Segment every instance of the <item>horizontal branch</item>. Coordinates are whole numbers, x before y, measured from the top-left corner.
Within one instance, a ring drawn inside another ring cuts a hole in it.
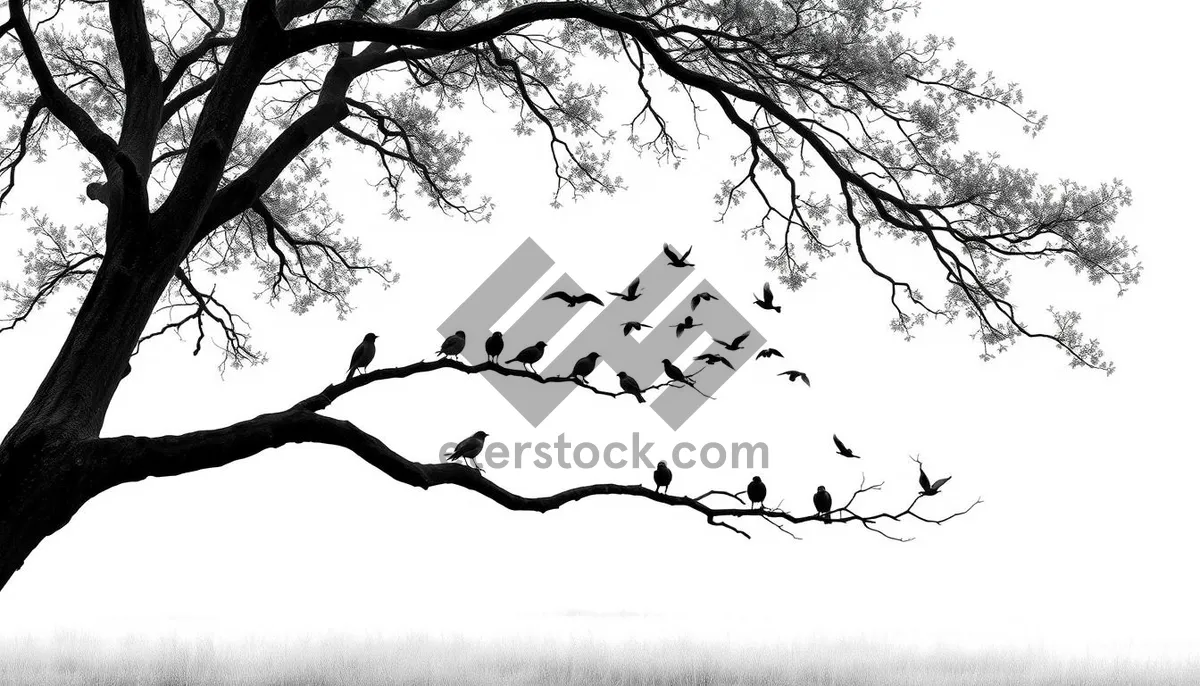
[[[750,535],[724,520],[759,516],[789,534],[781,525],[810,523],[857,524],[894,540],[902,540],[875,528],[881,520],[900,522],[909,518],[937,525],[970,511],[978,501],[965,510],[934,519],[914,513],[914,508],[924,496],[919,495],[902,511],[862,515],[849,509],[860,494],[879,489],[882,484],[860,487],[843,506],[832,510],[830,523],[822,514],[796,515],[780,508],[746,508],[740,494],[715,489],[694,497],[666,494],[639,484],[599,484],[576,487],[550,495],[529,497],[516,494],[487,479],[479,470],[457,463],[421,463],[409,460],[351,422],[317,413],[342,395],[376,381],[400,378],[447,368],[467,374],[488,372],[525,378],[538,383],[575,382],[601,395],[621,396],[560,377],[543,378],[529,372],[501,367],[495,364],[467,365],[454,360],[444,359],[371,372],[331,386],[283,412],[266,414],[222,428],[154,438],[124,436],[95,441],[106,480],[105,488],[150,477],[166,477],[220,467],[261,452],[290,444],[311,443],[336,446],[349,450],[396,481],[423,489],[447,484],[473,491],[510,510],[544,513],[590,497],[619,495],[647,499],[664,505],[687,508],[704,516],[708,524],[733,530],[749,539]],[[701,501],[717,494],[736,500],[742,507],[712,507]]]

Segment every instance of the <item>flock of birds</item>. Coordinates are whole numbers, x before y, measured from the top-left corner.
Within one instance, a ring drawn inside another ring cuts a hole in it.
[[[481,471],[476,459],[485,447],[486,432],[478,431],[457,444],[446,456],[449,461],[460,460]],[[346,381],[350,380],[356,372],[362,373],[375,357],[377,334],[368,333],[352,355]],[[533,366],[543,358],[547,344],[542,340],[522,350],[503,364],[519,363],[530,374],[539,375]],[[593,303],[603,306],[603,302],[592,293],[572,294],[556,291],[543,296],[542,300],[561,300],[570,308]],[[586,384],[587,378],[595,369],[601,354],[593,351],[576,362],[567,378]],[[441,357],[459,357],[466,348],[466,333],[460,330],[445,339],[437,353]],[[750,509],[763,509],[767,493],[766,485],[759,476],[754,476],[744,492],[750,501]],[[813,496],[814,508],[825,523],[832,523],[832,495],[821,485]],[[484,348],[489,363],[499,365],[505,343],[501,332],[495,331],[484,341]],[[667,359],[662,359],[664,371],[670,382],[686,385],[700,392],[692,378]],[[623,370],[617,374],[622,392],[631,395],[640,403],[645,403],[642,386]],[[653,475],[656,493],[666,493],[674,475],[665,462],[659,461]],[[780,314],[782,307],[776,304],[769,283],[764,283],[762,295],[754,294],[754,305]],[[931,483],[917,459],[920,470],[920,495],[935,496],[951,477],[946,477]],[[664,244],[663,251],[671,267],[689,268],[695,265],[687,262],[692,248],[680,255]],[[640,297],[640,278],[636,278],[623,291],[606,293],[630,303]],[[742,344],[751,334],[747,331],[727,342],[714,338],[716,344],[731,352],[743,349]],[[708,365],[723,364],[733,370],[733,364],[721,354],[705,353],[693,358]],[[835,433],[833,439],[836,454],[846,458],[860,459]],[[778,373],[792,383],[799,379],[807,386],[812,386],[808,375],[795,369]],[[703,303],[719,299],[709,292],[698,292],[692,296],[690,303],[693,312]],[[687,315],[684,321],[673,325],[678,338],[687,330],[702,325]],[[652,326],[641,322],[630,321],[622,324],[623,336]],[[756,355],[756,360],[784,356],[776,348],[765,348]]]

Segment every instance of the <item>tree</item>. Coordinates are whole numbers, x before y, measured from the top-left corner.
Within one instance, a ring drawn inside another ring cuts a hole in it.
[[[896,315],[892,326],[906,335],[927,320],[966,317],[987,358],[1021,338],[1049,339],[1077,366],[1113,371],[1096,342],[1078,332],[1079,314],[1051,308],[1045,330],[1022,320],[1010,298],[1011,263],[1063,261],[1095,283],[1112,281],[1120,293],[1140,276],[1131,244],[1112,232],[1116,214],[1131,196],[1119,180],[1091,189],[1069,181],[1042,186],[1033,172],[1003,165],[996,156],[955,151],[959,117],[983,107],[1011,111],[1030,135],[1042,129],[1044,118],[1021,107],[1021,91],[944,57],[952,42],[944,38],[906,39],[893,26],[914,8],[901,0],[635,0],[532,2],[261,0],[172,0],[153,10],[137,0],[104,3],[8,0],[9,19],[1,26],[7,107],[19,117],[0,159],[0,203],[9,198],[22,163],[46,155],[49,141],[67,140],[86,153],[86,196],[106,206],[103,225],[68,228],[33,208],[25,212],[38,244],[24,255],[27,279],[3,286],[14,308],[6,329],[25,321],[55,292],[71,284],[87,289],[62,348],[35,394],[0,446],[0,587],[44,538],[63,526],[89,498],[122,483],[216,467],[289,443],[312,442],[347,448],[401,483],[424,488],[447,483],[476,491],[506,508],[545,511],[592,495],[630,495],[690,508],[721,527],[750,515],[779,526],[818,521],[779,510],[710,507],[705,499],[659,494],[641,486],[593,485],[535,499],[511,494],[466,466],[412,463],[351,423],[319,414],[337,397],[374,381],[448,368],[467,374],[504,373],[543,383],[575,382],[447,361],[376,371],[333,386],[280,412],[180,436],[99,438],[107,409],[139,345],[168,330],[196,330],[198,347],[212,329],[228,365],[260,362],[237,315],[198,281],[239,268],[257,269],[265,295],[301,312],[324,300],[344,312],[351,288],[368,276],[391,280],[389,265],[365,256],[357,239],[341,234],[336,210],[319,190],[329,142],[342,141],[376,159],[382,171],[378,184],[403,218],[402,189],[411,188],[437,209],[478,221],[488,219],[492,201],[470,196],[469,178],[458,170],[468,137],[439,129],[438,114],[476,97],[514,109],[518,131],[548,144],[559,196],[620,189],[606,150],[617,134],[603,130],[604,87],[575,80],[577,59],[610,60],[622,66],[645,100],[628,125],[630,145],[669,164],[685,153],[661,102],[680,92],[697,108],[712,104],[746,142],[737,173],[718,190],[719,213],[751,199],[764,210],[749,233],[762,236],[779,281],[795,289],[811,278],[805,258],[850,253],[887,286]],[[928,274],[949,283],[939,302],[924,297],[911,276],[878,265],[873,250],[888,239],[912,243]],[[920,496],[905,510],[860,516],[848,504],[834,510],[835,521],[868,527],[892,520],[945,521],[913,512]]]

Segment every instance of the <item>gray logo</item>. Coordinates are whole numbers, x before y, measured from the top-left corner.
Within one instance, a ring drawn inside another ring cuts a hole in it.
[[[714,343],[704,352],[724,355],[736,369],[719,364],[710,366],[696,378],[699,389],[712,396],[766,341],[708,281],[699,282],[661,322],[646,322],[654,326],[642,342],[622,334],[621,323],[644,320],[680,286],[693,269],[672,267],[661,251],[640,273],[642,297],[630,302],[614,299],[540,371],[546,377],[570,374],[575,361],[593,351],[601,353],[601,360],[615,371],[625,371],[645,387],[665,381],[662,359],[676,360],[700,337],[702,330],[726,342],[749,330],[740,350],[730,351]],[[552,268],[554,261],[531,239],[525,240],[437,330],[445,337],[461,329],[475,345],[468,345],[462,356],[473,365],[487,361],[482,344],[498,321]],[[594,306],[566,307],[560,300],[538,301],[504,332],[507,357],[538,341],[550,341],[576,315],[597,310]],[[483,375],[534,427],[540,424],[571,393],[579,388],[573,384],[534,384],[525,379],[487,374]],[[667,387],[648,405],[673,429],[677,429],[709,399],[692,389]],[[575,294],[585,291],[568,275],[563,274],[546,292],[561,290]],[[699,291],[708,291],[719,298],[702,304],[692,313],[689,298]],[[690,314],[699,325],[676,336],[674,325]],[[706,365],[687,359],[688,365],[679,364],[688,376]]]

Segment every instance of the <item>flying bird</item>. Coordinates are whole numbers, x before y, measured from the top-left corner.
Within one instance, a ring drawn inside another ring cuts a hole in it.
[[[694,265],[686,261],[692,250],[691,246],[682,256],[677,255],[668,244],[664,243],[663,250],[669,261],[671,266],[680,268],[693,267]]]
[[[674,475],[663,460],[657,463],[656,471],[652,474],[656,485],[656,493],[660,487],[665,495]]]
[[[806,373],[793,370],[788,370],[777,375],[780,376],[787,376],[790,382],[794,382],[799,377],[805,385],[811,387],[810,379]]]
[[[624,301],[634,301],[642,294],[637,292],[640,284],[640,277],[634,279],[623,293],[613,292],[608,292],[609,295],[612,295]]]
[[[774,304],[774,297],[769,283],[764,283],[763,290],[763,295],[761,299],[755,294],[754,304],[765,310],[774,310],[781,313],[781,307]]]
[[[714,342],[722,346],[729,351],[736,351],[742,349],[741,344],[750,336],[750,331],[747,331],[737,337],[730,343],[715,339]]]
[[[759,509],[763,508],[764,503],[767,493],[765,483],[756,475],[748,485],[746,491],[748,497],[751,503],[751,509],[753,509],[755,503],[758,503]]]
[[[586,382],[586,377],[595,370],[597,360],[601,355],[596,352],[591,352],[586,356],[578,360],[575,364],[571,373],[568,377],[573,377]]]
[[[920,493],[924,496],[933,496],[938,494],[945,483],[949,481],[952,477],[946,477],[936,481],[931,484],[918,460],[920,472],[919,483],[922,490]]]
[[[372,333],[368,333],[356,348],[352,354],[347,377],[347,381],[352,378],[356,370],[364,370],[371,362],[376,354],[375,341],[378,337]],[[131,367],[127,366],[126,376],[131,371]]]
[[[693,322],[693,318],[690,316],[686,316],[684,322],[675,325],[677,338],[682,336],[683,331],[703,325],[704,324],[698,324]]]
[[[837,454],[849,458],[860,458],[860,456],[854,454],[852,450],[847,447],[835,434],[833,438],[836,448]]]
[[[704,292],[699,292],[694,295],[691,300],[691,308],[694,312],[701,302],[705,302],[713,300],[719,300],[719,298],[706,291]]]
[[[466,334],[462,331],[456,331],[454,334],[446,338],[437,354],[447,357],[457,357],[465,349],[466,341]]]
[[[637,399],[638,403],[645,403],[640,386],[636,380],[625,372],[618,372],[619,384],[623,391],[632,395]]]
[[[538,373],[531,366],[540,360],[544,354],[546,344],[543,340],[522,350],[513,358],[507,361],[506,364],[510,364],[513,362],[518,362],[524,366],[526,370],[536,375]]]
[[[813,502],[818,515],[823,515],[823,521],[827,524],[831,523],[832,498],[830,493],[826,490],[824,486],[818,486],[817,492],[813,495]]]
[[[478,465],[475,458],[480,454],[484,447],[485,443],[484,439],[489,435],[486,432],[478,431],[459,442],[451,452],[445,453],[447,457],[447,461],[451,461],[462,458],[465,464],[467,460],[471,460],[471,466],[480,471],[484,471]]]
[[[695,357],[694,359],[704,361],[707,365],[712,365],[720,363],[725,365],[731,369],[734,369],[733,365],[724,356],[717,354],[710,354],[706,353]]]
[[[756,359],[761,359],[773,357],[778,357],[782,358],[784,357],[782,353],[776,349],[772,348],[766,348],[758,353],[756,356]]]
[[[627,337],[631,331],[635,330],[639,331],[644,328],[650,329],[652,326],[639,322],[634,322],[626,322],[622,324],[623,334]]]
[[[580,295],[572,295],[562,291],[556,291],[545,296],[542,300],[544,301],[556,298],[564,301],[568,306],[572,308],[578,305],[590,302],[603,306],[605,304],[597,297],[589,293],[584,293]]]
[[[504,348],[504,343],[501,332],[497,331],[492,333],[485,342],[485,351],[488,357],[489,362],[498,363],[498,359]]]

